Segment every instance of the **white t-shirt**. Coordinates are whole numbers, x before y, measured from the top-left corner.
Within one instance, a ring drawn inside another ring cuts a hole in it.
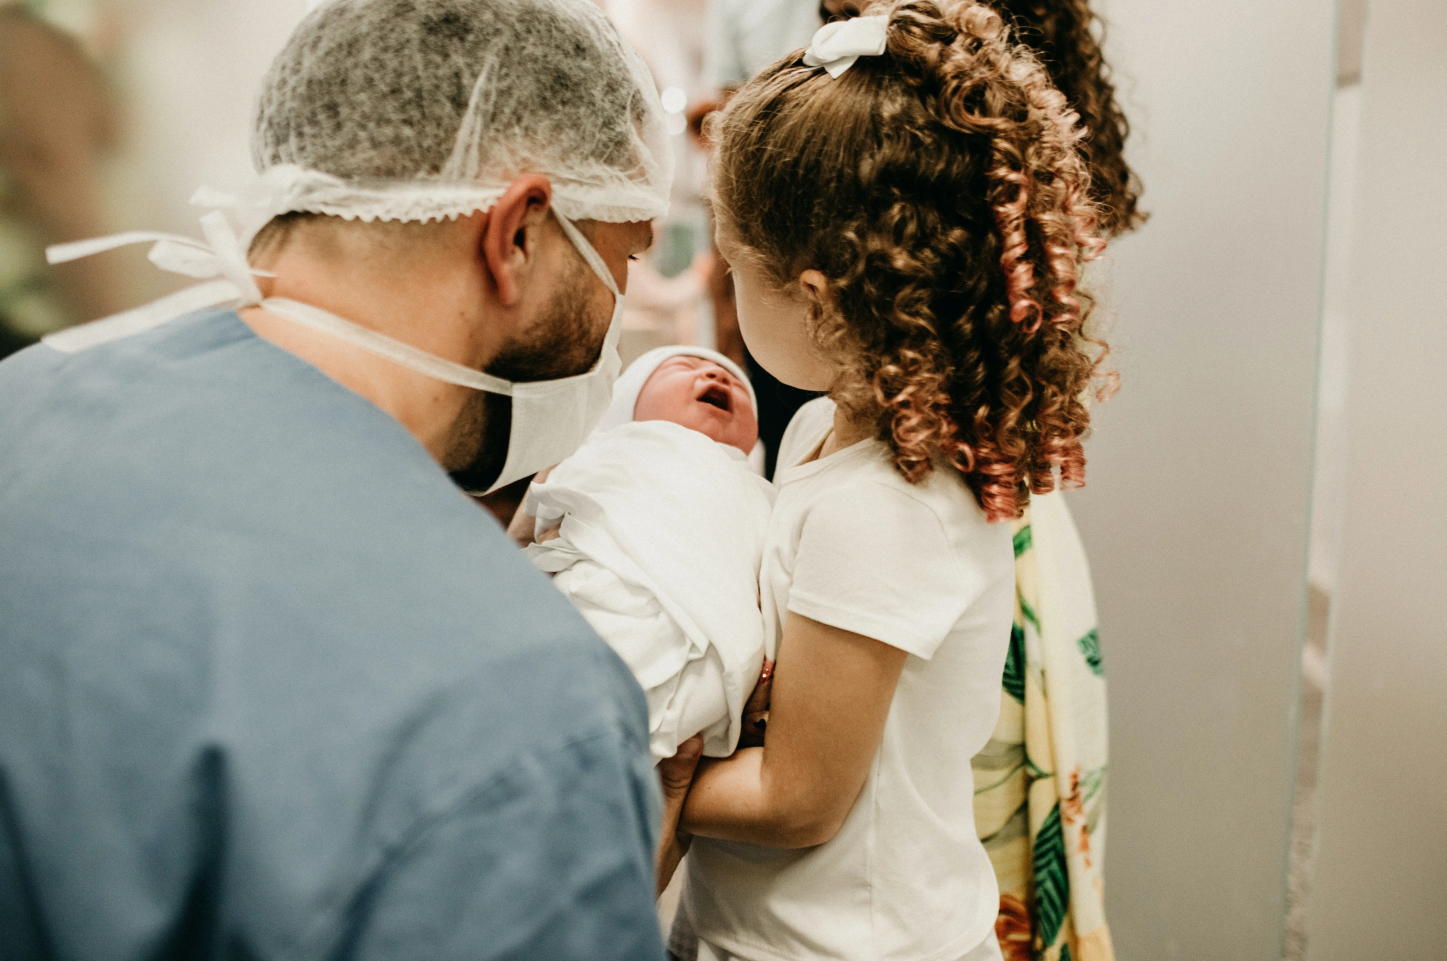
[[[774,656],[789,611],[888,643],[909,653],[865,787],[835,839],[812,849],[786,850],[696,838],[683,902],[702,941],[740,959],[840,959],[844,961],[956,961],[993,936],[999,895],[991,863],[975,833],[971,759],[987,743],[996,722],[1013,606],[1014,567],[1010,524],[989,524],[968,487],[951,471],[939,470],[915,487],[895,471],[881,442],[867,441],[809,463],[782,469],[760,576],[767,649]],[[831,427],[834,407],[826,398],[801,408],[781,446],[780,464],[797,464],[815,451]]]

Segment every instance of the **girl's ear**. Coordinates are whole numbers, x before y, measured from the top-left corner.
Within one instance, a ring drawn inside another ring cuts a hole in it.
[[[827,279],[819,270],[809,269],[802,272],[799,276],[800,290],[804,297],[811,302],[822,306],[827,304],[832,300]]]

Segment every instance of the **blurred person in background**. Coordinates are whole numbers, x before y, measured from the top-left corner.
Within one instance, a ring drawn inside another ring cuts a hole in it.
[[[655,242],[648,255],[630,265],[630,290],[620,350],[625,368],[645,352],[666,345],[699,345],[707,333],[699,329],[698,308],[702,300],[708,271],[693,264],[698,246],[706,171],[697,147],[685,136],[684,107],[700,91],[705,51],[705,0],[597,0],[647,65],[659,89],[676,166],[669,217],[655,224]]]
[[[98,261],[54,267],[46,266],[43,251],[46,245],[93,236],[106,230],[100,176],[101,160],[117,139],[117,111],[101,74],[73,30],[96,17],[93,11],[34,0],[0,4],[0,358],[35,342],[43,335],[81,321],[109,314],[120,307],[112,262]]]
[[[143,308],[56,334],[0,363],[0,954],[10,961],[128,957],[650,959],[663,955],[653,898],[679,856],[674,825],[700,745],[653,768],[643,696],[627,669],[461,489],[485,492],[566,458],[608,405],[629,260],[650,245],[650,221],[666,212],[673,167],[652,78],[601,13],[583,0],[330,0],[304,19],[262,83],[251,137],[258,179],[237,197],[202,191],[204,241],[166,236],[150,250],[154,263],[202,282]],[[134,233],[50,249],[53,259],[82,258],[137,241]]]
[[[808,46],[818,28],[839,13],[840,0],[743,0],[710,0],[708,9],[709,43],[705,58],[705,78],[716,91],[728,91],[740,85],[776,61],[784,53]]]

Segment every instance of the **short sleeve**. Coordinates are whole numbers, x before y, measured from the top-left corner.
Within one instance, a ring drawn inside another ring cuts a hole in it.
[[[657,815],[656,784],[647,753],[629,749],[620,738],[600,734],[555,751],[528,755],[464,799],[452,810],[424,827],[374,875],[357,901],[350,942],[332,956],[355,961],[385,961],[426,958],[430,961],[498,961],[546,958],[555,961],[628,961],[664,958],[654,905],[653,854]]]
[[[866,482],[829,493],[811,506],[803,523],[787,610],[824,624],[870,637],[925,659],[930,659],[959,619],[986,587],[983,574],[973,569],[955,552],[936,512],[908,492],[879,482]]]

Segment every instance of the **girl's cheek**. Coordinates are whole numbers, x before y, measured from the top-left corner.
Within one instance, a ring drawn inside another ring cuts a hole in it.
[[[807,306],[781,294],[769,294],[736,273],[736,301],[740,331],[751,355],[773,376],[787,385],[808,390],[826,390],[832,382],[832,370],[817,355],[807,333]]]
[[[774,376],[787,382],[786,371],[796,363],[789,348],[788,338],[777,318],[760,317],[755,305],[748,304],[741,298],[738,302],[738,317],[740,332],[746,345],[756,361]]]

